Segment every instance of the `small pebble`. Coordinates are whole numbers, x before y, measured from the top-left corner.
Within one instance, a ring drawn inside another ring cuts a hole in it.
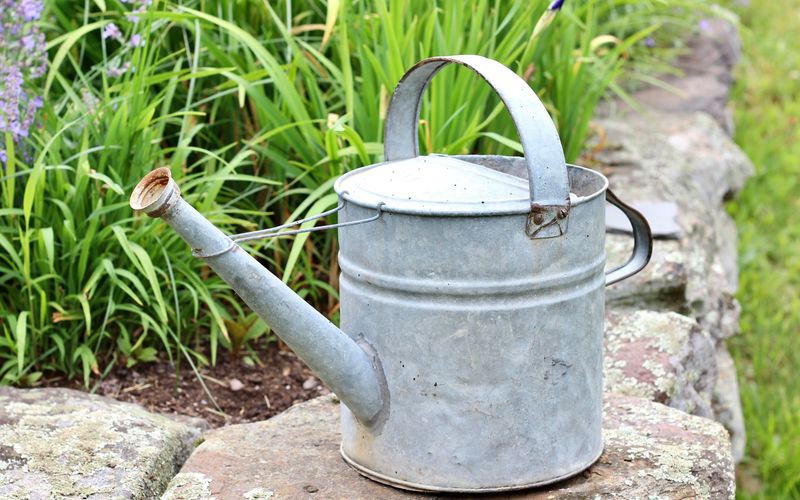
[[[312,377],[304,381],[302,387],[306,390],[310,390],[315,388],[318,384],[318,380]]]
[[[245,385],[238,379],[234,378],[229,380],[229,386],[232,391],[239,391],[243,389]]]

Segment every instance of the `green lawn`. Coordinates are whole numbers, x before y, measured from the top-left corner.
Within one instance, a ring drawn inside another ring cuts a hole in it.
[[[755,163],[757,171],[738,200],[729,207],[739,226],[741,278],[739,298],[743,307],[741,335],[731,340],[731,347],[738,366],[748,437],[747,456],[739,471],[739,493],[744,498],[800,498],[800,332],[800,162],[800,0],[752,1],[743,8],[740,2],[732,2],[742,18],[745,57],[740,69],[734,96],[736,108],[736,140]]]

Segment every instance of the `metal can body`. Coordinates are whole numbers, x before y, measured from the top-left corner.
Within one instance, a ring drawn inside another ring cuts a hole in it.
[[[583,471],[601,454],[602,350],[604,300],[604,193],[608,183],[599,172],[569,166],[569,178],[577,200],[572,207],[568,232],[559,238],[531,239],[524,233],[525,213],[488,216],[431,216],[385,212],[378,222],[340,229],[341,329],[354,339],[366,341],[380,358],[390,402],[380,420],[370,427],[363,426],[342,406],[342,454],[349,463],[373,479],[408,489],[471,492],[519,489],[555,481]],[[375,209],[348,202],[340,215],[341,222],[368,217]],[[509,158],[505,163],[510,171],[519,160]]]

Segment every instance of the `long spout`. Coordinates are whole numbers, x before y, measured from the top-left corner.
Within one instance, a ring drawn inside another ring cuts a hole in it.
[[[141,180],[132,193],[130,204],[133,209],[142,211],[153,217],[160,217],[176,231],[190,246],[194,255],[201,258],[236,291],[246,304],[269,324],[273,330],[337,395],[363,425],[370,425],[376,422],[386,401],[384,376],[378,360],[366,342],[354,340],[336,327],[205,218],[182,198],[168,168],[159,168],[152,171]]]

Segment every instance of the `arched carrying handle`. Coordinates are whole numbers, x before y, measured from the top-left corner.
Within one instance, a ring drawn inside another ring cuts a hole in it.
[[[630,222],[632,227],[634,240],[634,248],[631,256],[626,263],[606,271],[606,286],[613,284],[637,273],[645,267],[651,258],[653,246],[653,240],[651,230],[649,224],[643,215],[637,210],[621,201],[610,189],[606,189],[606,200],[610,203],[618,208],[626,215]]]
[[[494,89],[506,106],[517,128],[527,164],[529,175],[531,209],[525,230],[530,238],[546,238],[560,236],[566,232],[569,213],[569,186],[566,164],[562,146],[555,126],[540,100],[525,81],[504,65],[496,61],[478,55],[459,55],[434,57],[421,61],[407,71],[395,89],[387,112],[384,137],[385,161],[393,161],[413,158],[419,155],[418,138],[418,125],[422,96],[428,84],[435,74],[448,64],[455,63],[465,66],[478,74]],[[460,96],[467,100],[471,96]]]

